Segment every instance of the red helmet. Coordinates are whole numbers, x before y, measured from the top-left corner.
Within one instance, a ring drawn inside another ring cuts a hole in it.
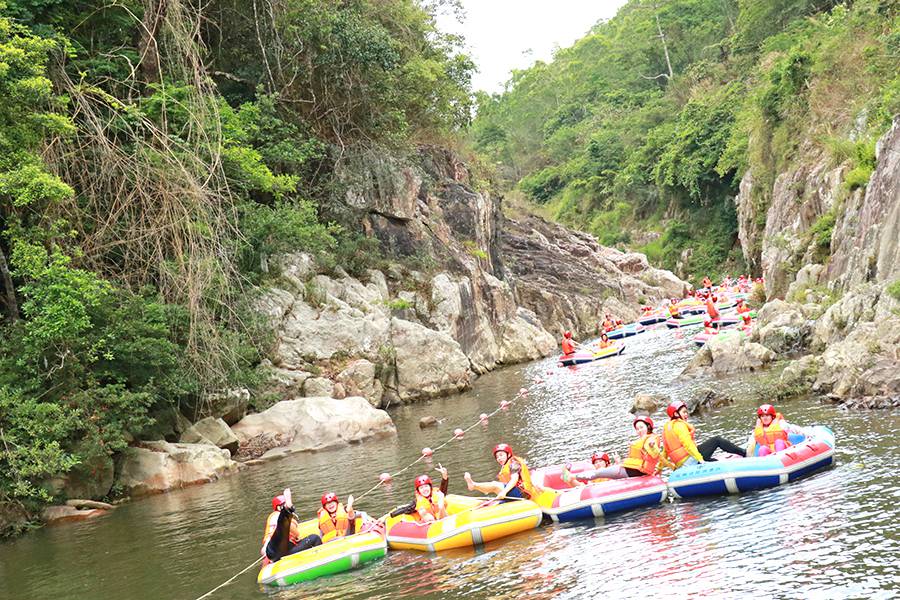
[[[591,463],[595,462],[598,460],[604,460],[608,465],[611,462],[608,453],[600,453],[594,452],[591,457]]]
[[[677,302],[676,299],[677,298],[670,298],[670,303],[675,304]]]
[[[564,337],[568,339],[572,337],[572,332],[570,331],[565,331],[564,336]]]
[[[322,495],[321,499],[321,503],[323,507],[327,504],[333,501],[338,503],[338,497],[335,493],[331,492],[327,492]]]
[[[272,498],[272,504],[273,510],[277,510],[286,503],[286,499],[284,495],[278,495]]]
[[[666,410],[666,412],[670,419],[679,418],[678,414],[681,408],[686,408],[686,405],[683,401],[677,400],[669,404]]]
[[[431,478],[427,475],[420,475],[415,479],[414,484],[414,490],[418,493],[419,488],[424,485],[433,485]]]
[[[769,404],[762,404],[757,410],[757,415],[761,417],[762,416],[767,414],[773,417],[775,417],[777,414],[776,410],[774,406]]]
[[[493,449],[492,453],[495,457],[498,452],[502,451],[506,453],[508,460],[513,454],[513,450],[508,444],[504,443],[498,443]]]
[[[737,298],[736,301],[737,304],[740,304],[744,302],[744,299],[742,298]]]
[[[638,422],[642,422],[646,424],[649,433],[653,431],[654,425],[652,418],[648,416],[636,416],[633,421],[633,426],[637,424]]]
[[[709,319],[708,319],[704,321],[704,326],[712,326],[712,321]]]

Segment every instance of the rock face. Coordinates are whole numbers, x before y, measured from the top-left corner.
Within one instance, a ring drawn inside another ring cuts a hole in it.
[[[127,448],[120,456],[117,481],[126,495],[137,497],[166,492],[170,490],[212,481],[238,471],[239,465],[230,459],[229,451],[207,444],[170,443],[158,440],[158,442],[145,442],[138,446]]]
[[[808,345],[814,323],[805,317],[800,306],[791,304],[777,299],[765,304],[758,312],[757,322],[753,331],[752,340],[779,354],[787,354],[804,350]]]
[[[347,201],[361,210],[366,231],[399,260],[384,272],[371,270],[354,278],[339,269],[327,274],[317,271],[314,261],[302,253],[279,257],[280,284],[267,291],[257,307],[269,319],[278,340],[271,359],[272,391],[286,397],[335,395],[331,382],[341,383],[345,393],[362,395],[377,407],[457,392],[469,386],[476,376],[499,366],[535,359],[553,353],[564,328],[594,335],[605,310],[626,319],[637,316],[636,304],[682,294],[686,285],[671,273],[651,268],[644,255],[603,248],[592,237],[531,217],[518,221],[503,216],[498,200],[470,189],[468,171],[455,155],[442,149],[422,148],[417,165],[400,165],[381,158],[354,165],[351,160],[340,176],[352,185]],[[419,271],[408,265],[421,262],[432,263]]]
[[[558,335],[568,329],[580,335],[594,334],[605,312],[612,312],[626,320],[637,318],[639,303],[654,302],[666,297],[682,297],[687,285],[670,272],[650,267],[644,255],[623,252],[600,246],[591,235],[573,231],[535,216],[526,216],[520,220],[506,219],[503,230],[503,254],[516,281],[516,290],[523,305],[535,313],[544,326]]]
[[[263,434],[278,436],[283,446],[265,453],[262,458],[279,456],[287,453],[321,449],[352,442],[357,442],[370,437],[382,435],[393,435],[396,431],[390,418],[385,411],[374,409],[366,399],[359,397],[351,397],[341,400],[326,398],[303,398],[281,402],[260,413],[249,415],[234,426],[233,430],[242,443]]]
[[[228,426],[226,422],[220,418],[207,417],[194,424],[186,431],[181,435],[180,442],[185,443],[207,443],[227,450],[233,455],[237,452],[239,445],[239,440]]]

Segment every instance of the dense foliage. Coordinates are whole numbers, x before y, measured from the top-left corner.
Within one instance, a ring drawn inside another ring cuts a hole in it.
[[[459,52],[460,40],[437,31],[433,12],[455,0],[421,3],[417,0],[216,0],[204,3],[133,0],[70,3],[57,0],[0,0],[0,348],[0,504],[32,511],[60,492],[51,479],[123,449],[130,439],[172,433],[159,418],[176,408],[201,406],[209,392],[253,383],[259,354],[266,344],[248,310],[256,285],[274,274],[268,257],[287,250],[312,252],[325,264],[361,269],[374,253],[359,235],[353,211],[342,205],[338,167],[349,157],[373,152],[401,156],[417,143],[441,140],[469,121],[471,60]]]
[[[752,169],[754,213],[764,218],[775,176],[793,159],[803,139],[852,164],[846,178],[847,189],[866,185],[874,163],[874,142],[900,110],[898,3],[892,0],[859,0],[845,3],[825,0],[631,0],[613,19],[601,23],[571,48],[558,51],[551,64],[540,63],[514,74],[503,94],[479,97],[478,116],[471,130],[472,144],[497,170],[503,187],[514,187],[556,219],[594,232],[603,243],[633,246],[693,279],[745,268],[736,242],[737,226],[733,200],[741,177]],[[827,220],[819,226],[819,244],[830,238]]]

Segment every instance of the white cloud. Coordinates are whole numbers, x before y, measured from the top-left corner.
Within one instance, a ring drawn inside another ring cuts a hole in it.
[[[466,10],[466,19],[460,24],[450,15],[443,15],[438,19],[442,29],[464,35],[467,41],[468,51],[478,66],[480,72],[474,76],[473,88],[493,92],[502,91],[504,83],[509,79],[511,70],[526,68],[538,60],[549,61],[556,47],[568,47],[589,31],[598,20],[611,18],[621,6],[625,4],[624,0],[461,0]]]

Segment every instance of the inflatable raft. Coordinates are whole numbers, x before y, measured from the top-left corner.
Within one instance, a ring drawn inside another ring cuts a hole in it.
[[[603,349],[599,349],[594,352],[577,352],[572,355],[566,357],[561,355],[557,358],[560,366],[572,366],[589,363],[619,355],[623,353],[625,349],[625,344],[618,344]]]
[[[606,332],[608,339],[613,340],[620,339],[636,335],[645,331],[644,326],[639,323],[632,323],[618,327],[613,330]]]
[[[598,517],[641,507],[659,504],[664,500],[667,494],[667,487],[665,482],[657,476],[650,476],[609,480],[577,487],[571,487],[562,480],[563,465],[532,470],[532,480],[545,489],[535,500],[546,515],[556,522],[566,522]],[[571,464],[570,472],[577,473],[594,470],[589,460]]]
[[[657,312],[659,313],[652,313],[642,316],[637,322],[643,326],[647,326],[666,321],[668,317],[668,313]]]
[[[671,329],[681,328],[700,325],[703,325],[707,317],[705,313],[703,314],[695,315],[684,317],[677,319],[673,318],[669,319],[665,322],[667,327]]]
[[[387,542],[391,549],[404,549],[434,552],[456,548],[472,547],[524,531],[538,527],[542,520],[542,511],[538,505],[528,500],[492,501],[450,494],[446,497],[449,516],[438,521],[423,523],[410,514],[387,518]]]
[[[790,439],[793,445],[783,451],[763,457],[736,457],[683,467],[672,472],[668,479],[669,491],[676,497],[687,498],[711,495],[731,494],[773,487],[795,480],[832,464],[835,444],[834,435],[829,428],[821,426],[809,427],[810,435],[806,436],[791,434]]]
[[[719,336],[729,336],[734,335],[739,337],[743,337],[749,335],[750,329],[748,328],[742,328],[740,329],[735,329],[725,330],[719,333],[709,334],[705,332],[702,332],[693,337],[692,340],[699,348],[706,344],[711,338]]]
[[[273,563],[266,561],[258,576],[258,583],[270,586],[287,586],[347,571],[384,557],[387,551],[387,542],[382,532],[368,531],[333,540],[329,542],[283,558]],[[301,538],[318,532],[318,521],[314,519],[301,523],[298,530]],[[359,529],[366,518],[361,512],[356,522]]]

